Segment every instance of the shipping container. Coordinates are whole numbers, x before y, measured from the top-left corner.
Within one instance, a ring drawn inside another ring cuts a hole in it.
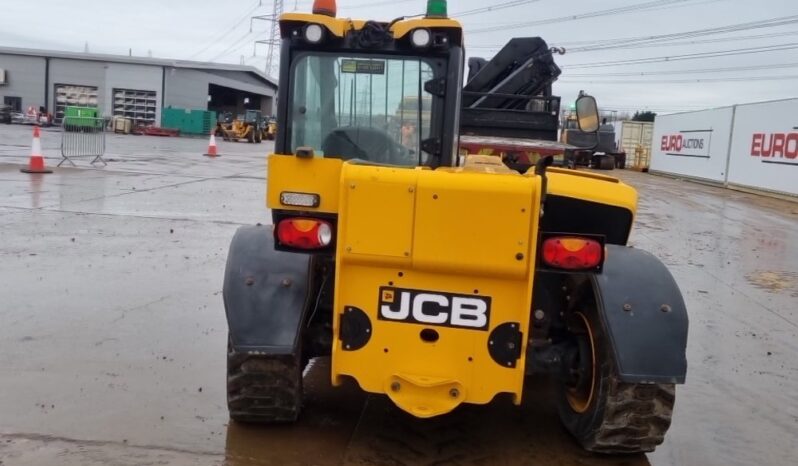
[[[715,182],[722,185],[794,196],[798,196],[798,98],[738,105],[708,110],[658,116],[654,125],[651,171],[682,176]]]
[[[624,120],[613,123],[615,130],[616,144],[618,151],[626,153],[626,168],[647,169],[650,164],[651,149],[654,123],[650,122]]]
[[[729,147],[733,113],[733,106],[714,109],[657,116],[654,125],[650,171],[680,175],[724,184],[726,178]]]
[[[778,101],[739,105],[735,109],[727,183],[733,186],[750,188],[794,196],[798,196],[798,98]]]
[[[179,130],[181,134],[208,135],[216,125],[216,112],[203,110],[195,110],[176,108],[163,108],[161,126],[163,128]]]

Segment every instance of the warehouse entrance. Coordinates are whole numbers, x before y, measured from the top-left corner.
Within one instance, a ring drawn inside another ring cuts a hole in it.
[[[208,97],[209,95],[208,110],[215,111],[219,115],[229,114],[230,117],[235,117],[244,114],[246,110],[261,110],[264,115],[270,115],[272,111],[270,97],[214,84],[209,84]]]
[[[73,106],[97,108],[98,104],[98,88],[94,86],[59,84],[54,84],[55,106],[55,121],[58,125],[62,122],[65,112],[66,106]]]

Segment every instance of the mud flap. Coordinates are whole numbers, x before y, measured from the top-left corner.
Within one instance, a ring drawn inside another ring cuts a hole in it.
[[[662,262],[650,253],[637,249],[614,245],[607,245],[607,255],[602,273],[590,276],[602,322],[612,344],[620,381],[632,383],[684,383],[687,365],[685,354],[688,330],[688,317],[684,301],[675,280]]]
[[[280,354],[294,354],[299,348],[300,329],[305,315],[309,276],[309,255],[275,251],[272,226],[242,226],[237,230],[230,247],[225,273],[223,292],[226,315],[233,348],[238,352],[245,353]]]

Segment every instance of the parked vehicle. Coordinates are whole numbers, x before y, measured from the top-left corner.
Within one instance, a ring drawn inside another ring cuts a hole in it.
[[[218,121],[215,133],[222,136],[225,141],[231,141],[235,142],[244,141],[251,143],[259,143],[263,140],[265,123],[259,110],[246,110],[245,114],[238,116],[229,123],[225,123],[224,120]]]
[[[12,107],[8,105],[0,105],[0,123],[8,124],[12,123]]]
[[[571,115],[566,120],[560,136],[561,142],[580,147],[572,153],[568,159],[568,163],[571,167],[582,166],[598,169],[609,170],[616,168],[625,168],[626,153],[617,145],[614,125],[604,122],[600,125],[598,135],[585,133],[579,129],[575,115]]]

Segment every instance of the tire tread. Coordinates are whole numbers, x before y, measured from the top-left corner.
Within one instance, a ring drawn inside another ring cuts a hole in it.
[[[614,453],[651,452],[664,441],[664,437],[671,423],[676,387],[672,384],[640,384],[620,382],[613,374],[608,380],[609,388],[602,421],[592,433],[581,441],[584,448],[593,452],[614,454]]]
[[[302,379],[299,363],[293,355],[254,355],[238,353],[231,348],[228,351],[227,388],[227,399],[230,418],[240,422],[268,424],[295,422],[301,409],[302,389]]]

